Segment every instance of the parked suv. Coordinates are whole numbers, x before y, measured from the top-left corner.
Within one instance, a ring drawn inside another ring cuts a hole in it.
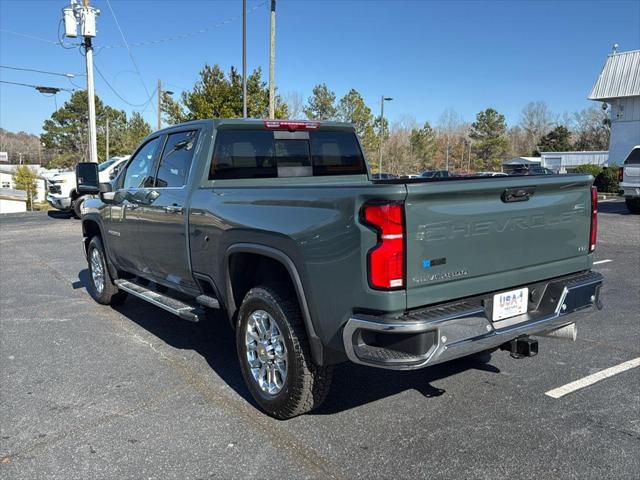
[[[573,329],[576,321],[599,302],[602,275],[591,271],[597,224],[597,197],[590,175],[531,177],[476,177],[373,180],[352,125],[333,122],[216,119],[191,122],[161,130],[145,139],[114,181],[99,185],[96,164],[78,164],[78,192],[100,196],[84,201],[82,223],[89,273],[88,291],[99,304],[116,304],[131,294],[189,321],[229,321],[233,329],[241,372],[251,394],[265,411],[277,418],[288,418],[316,408],[327,395],[335,364],[346,361],[384,369],[410,370],[501,348],[520,356],[537,354],[537,341],[529,335]],[[205,316],[206,309],[218,309],[224,314],[213,318]]]

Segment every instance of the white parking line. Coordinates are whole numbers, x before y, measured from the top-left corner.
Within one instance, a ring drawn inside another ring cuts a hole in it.
[[[610,259],[606,259],[604,260],[593,262],[593,265],[601,264],[611,262],[613,261]]]
[[[627,370],[640,366],[640,357],[639,357],[616,366],[612,367],[606,369],[578,380],[552,390],[545,392],[545,395],[557,399],[562,397],[568,394],[591,385],[595,383]]]

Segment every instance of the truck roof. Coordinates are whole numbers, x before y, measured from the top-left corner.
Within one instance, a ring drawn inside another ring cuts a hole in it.
[[[180,127],[191,125],[198,125],[207,124],[214,128],[226,127],[227,126],[239,128],[251,128],[270,129],[265,122],[299,123],[318,124],[316,129],[325,130],[323,129],[340,130],[354,130],[353,124],[347,122],[327,121],[280,119],[255,119],[233,118],[218,118],[216,119],[207,119],[195,120],[170,126],[155,132],[155,133],[171,130]],[[271,127],[271,129],[280,129],[276,127]],[[286,127],[281,129],[287,129]]]

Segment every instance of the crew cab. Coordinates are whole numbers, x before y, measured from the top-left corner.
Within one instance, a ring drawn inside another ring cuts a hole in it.
[[[112,183],[99,183],[96,164],[78,164],[78,192],[100,196],[83,202],[82,224],[89,274],[88,291],[99,304],[116,304],[132,294],[189,321],[229,321],[233,329],[243,379],[260,407],[276,418],[289,418],[317,407],[327,395],[335,364],[346,361],[378,368],[405,370],[427,367],[465,356],[504,349],[516,356],[537,354],[535,335],[575,335],[575,323],[588,310],[600,306],[601,274],[591,271],[597,225],[597,197],[591,176],[579,174],[534,176],[461,177],[373,180],[353,127],[345,123],[278,120],[213,120],[193,121],[155,132],[145,139]],[[222,315],[206,316],[211,309],[221,310]]]
[[[76,176],[75,171],[59,172],[47,179],[48,188],[47,197],[47,202],[53,207],[62,211],[69,211],[73,212],[75,216],[79,218],[81,204],[85,199],[84,195],[80,195],[76,188]],[[117,156],[109,159],[103,162],[98,165],[99,179],[102,182],[107,182],[115,176],[114,173],[130,156]]]

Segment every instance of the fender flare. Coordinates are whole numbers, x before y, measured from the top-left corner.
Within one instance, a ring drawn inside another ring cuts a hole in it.
[[[291,279],[297,296],[308,337],[313,361],[318,365],[322,365],[323,353],[323,348],[322,343],[314,327],[302,281],[297,268],[294,263],[288,255],[280,250],[265,245],[249,243],[235,243],[228,247],[224,256],[224,276],[229,305],[231,311],[236,312],[238,308],[235,304],[231,282],[229,267],[229,258],[232,254],[239,253],[249,253],[266,256],[275,260],[282,264],[288,272]]]

